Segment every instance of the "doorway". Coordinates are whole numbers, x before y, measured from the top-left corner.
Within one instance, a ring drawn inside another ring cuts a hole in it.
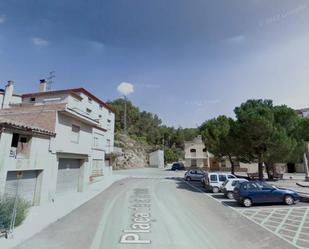
[[[287,166],[287,172],[290,173],[295,173],[296,172],[296,168],[295,163],[288,163]]]

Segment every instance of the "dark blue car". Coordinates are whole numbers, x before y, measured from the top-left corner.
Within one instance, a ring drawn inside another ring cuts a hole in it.
[[[277,188],[264,182],[258,181],[253,181],[251,182],[244,182],[235,187],[234,192],[234,199],[246,207],[252,206],[252,204],[265,203],[284,203],[288,205],[294,204],[300,200],[299,194],[293,191],[285,189]]]
[[[172,171],[181,170],[185,170],[185,167],[183,163],[179,162],[175,163],[174,162],[171,168]]]

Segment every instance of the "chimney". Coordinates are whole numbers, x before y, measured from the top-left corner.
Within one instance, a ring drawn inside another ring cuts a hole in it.
[[[45,79],[41,79],[40,82],[39,88],[39,92],[46,92],[47,90],[47,81]]]
[[[9,108],[9,106],[12,100],[14,89],[14,82],[10,80],[7,84],[5,88],[4,96],[2,106],[2,108]]]

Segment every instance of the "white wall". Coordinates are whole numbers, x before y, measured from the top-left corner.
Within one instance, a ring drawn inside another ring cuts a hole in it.
[[[162,150],[159,150],[155,151],[149,154],[149,165],[153,167],[164,168],[164,152]]]
[[[78,154],[85,154],[90,155],[92,150],[93,137],[92,134],[92,127],[81,122],[74,118],[70,117],[58,112],[55,133],[56,131],[56,136],[52,144],[52,148],[53,152],[67,153]],[[79,143],[72,142],[72,124],[80,127],[79,139]]]
[[[20,171],[27,170],[43,170],[42,179],[40,183],[39,198],[41,202],[44,201],[50,200],[50,198],[53,194],[54,188],[53,184],[57,176],[57,168],[55,167],[56,161],[56,157],[49,152],[49,144],[50,140],[49,137],[32,136],[31,140],[29,158],[25,159],[15,159],[14,157],[10,157],[11,144],[12,140],[12,131],[6,131],[1,134],[0,143],[0,196],[4,193],[7,171],[20,170]]]

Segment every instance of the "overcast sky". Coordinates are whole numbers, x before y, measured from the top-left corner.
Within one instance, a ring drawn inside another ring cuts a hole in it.
[[[90,1],[72,0],[68,1],[62,0],[45,1],[41,0],[1,0],[0,7],[0,88],[3,88],[7,80],[14,80],[18,94],[38,90],[39,79],[46,77],[50,71],[55,70],[56,77],[52,89],[59,89],[83,86],[104,100],[118,98],[117,86],[122,82],[134,83],[134,92],[128,97],[142,109],[158,114],[165,124],[186,127],[195,127],[205,120],[220,114],[233,115],[233,108],[249,98],[272,98],[276,104],[286,104],[294,108],[309,107],[309,0],[157,0],[153,1],[137,0],[98,0]]]

